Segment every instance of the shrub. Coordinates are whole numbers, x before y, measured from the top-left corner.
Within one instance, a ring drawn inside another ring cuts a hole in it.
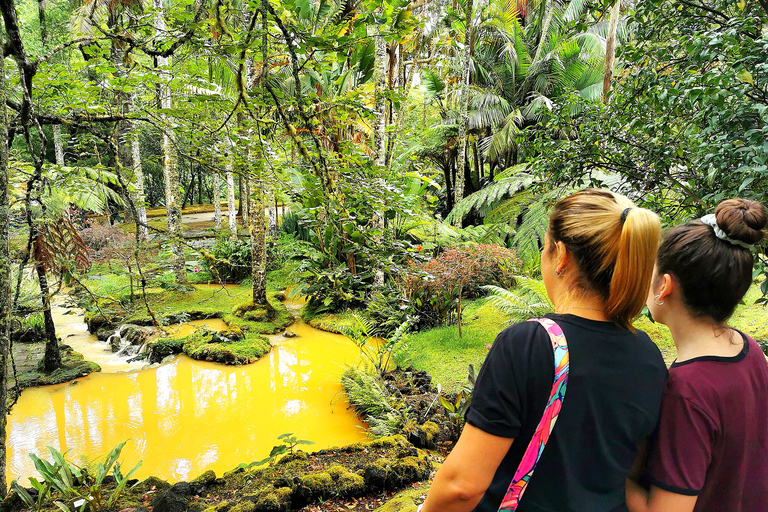
[[[99,223],[84,229],[79,232],[80,237],[87,246],[91,259],[95,261],[107,261],[119,255],[118,253],[127,249],[130,250],[134,237],[118,228],[105,223]]]
[[[405,297],[411,305],[414,314],[420,317],[421,324],[426,326],[450,323],[453,315],[459,306],[459,299],[479,296],[484,285],[493,285],[509,288],[515,283],[515,276],[520,270],[522,263],[514,251],[495,244],[480,244],[466,247],[448,249],[435,258],[425,263],[411,263],[403,282]]]
[[[250,243],[248,240],[229,240],[228,238],[220,237],[210,252],[204,253],[202,262],[203,266],[217,281],[226,282],[239,282],[246,278],[251,276],[252,258]]]

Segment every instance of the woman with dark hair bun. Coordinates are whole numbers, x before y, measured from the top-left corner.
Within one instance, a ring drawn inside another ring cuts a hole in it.
[[[647,304],[655,320],[669,326],[679,356],[671,367],[665,389],[659,426],[648,462],[646,478],[651,485],[650,493],[632,480],[627,480],[627,503],[631,512],[662,511],[689,512],[768,512],[768,364],[757,343],[744,333],[728,327],[726,323],[752,283],[753,257],[750,247],[762,241],[767,220],[765,207],[755,201],[732,199],[720,202],[714,213],[671,229],[666,233],[659,248],[655,273]]]

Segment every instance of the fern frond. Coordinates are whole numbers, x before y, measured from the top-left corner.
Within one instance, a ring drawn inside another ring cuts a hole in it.
[[[492,285],[482,286],[483,290],[491,292],[485,303],[497,309],[503,313],[509,315],[508,324],[524,321],[531,318],[539,318],[553,311],[554,307],[547,295],[543,282],[522,276],[515,277],[520,289],[516,292]]]

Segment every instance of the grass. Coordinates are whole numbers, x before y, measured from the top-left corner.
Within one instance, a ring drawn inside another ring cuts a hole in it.
[[[507,317],[496,309],[484,304],[484,299],[467,302],[464,313],[463,337],[459,337],[457,326],[440,327],[407,335],[406,340],[407,348],[396,356],[395,361],[401,367],[412,366],[420,370],[424,370],[431,374],[435,384],[440,383],[446,392],[458,392],[467,379],[467,366],[472,363],[478,371],[487,353],[485,343],[492,343],[498,333],[505,328]],[[758,340],[768,340],[768,318],[766,309],[760,305],[755,305],[755,300],[761,296],[758,283],[751,287],[742,304],[738,306],[729,324]],[[668,328],[661,324],[652,322],[644,317],[640,317],[633,325],[647,333],[660,349],[668,365],[675,359],[677,352]]]
[[[439,383],[446,392],[458,392],[466,382],[468,365],[473,364],[478,371],[487,353],[486,343],[492,343],[498,333],[504,328],[507,317],[494,308],[484,304],[484,300],[466,301],[463,315],[465,322],[462,328],[462,337],[458,336],[458,326],[445,326],[407,335],[405,342],[408,349],[396,355],[395,362],[402,367],[412,366],[417,369],[427,371],[433,378],[433,383]]]

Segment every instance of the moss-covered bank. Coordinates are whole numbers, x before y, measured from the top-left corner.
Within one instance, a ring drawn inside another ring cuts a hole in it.
[[[178,512],[184,510],[196,512],[286,512],[320,501],[336,497],[353,498],[384,491],[401,489],[413,483],[427,480],[433,468],[428,452],[417,449],[401,436],[395,436],[307,454],[300,452],[287,455],[272,465],[255,469],[237,469],[218,478],[211,470],[189,482],[181,482],[171,485],[153,476],[129,488],[117,502],[114,510],[151,507],[154,512]],[[0,512],[15,512],[24,508],[21,501],[12,493],[0,505]],[[58,510],[53,502],[61,497],[54,496],[42,506],[42,510]],[[107,484],[103,495],[109,495],[114,484]]]

